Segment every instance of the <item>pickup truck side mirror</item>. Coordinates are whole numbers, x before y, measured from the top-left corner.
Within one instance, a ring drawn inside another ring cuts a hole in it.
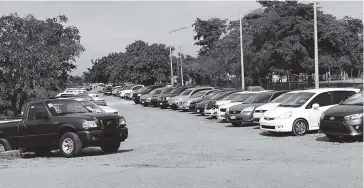
[[[36,119],[38,119],[48,120],[48,115],[44,112],[36,112],[36,117],[35,115]]]

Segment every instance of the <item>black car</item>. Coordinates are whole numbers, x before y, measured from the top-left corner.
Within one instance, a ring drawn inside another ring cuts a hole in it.
[[[17,120],[5,121],[0,121],[0,150],[5,151],[11,150],[17,148],[23,148],[27,151],[35,152],[38,155],[43,155],[48,153],[54,149],[60,149],[61,154],[65,157],[74,157],[80,154],[82,149],[88,147],[99,146],[106,153],[115,153],[119,148],[121,142],[125,141],[128,137],[128,129],[124,118],[117,115],[102,113],[92,113],[78,101],[67,99],[52,99],[39,101],[29,102],[25,105],[22,111],[22,117]]]
[[[140,98],[141,96],[149,93],[153,90],[157,88],[166,87],[163,85],[150,85],[152,86],[148,86],[144,88],[139,92],[133,93],[133,94],[132,98],[135,104],[139,104],[141,103]]]
[[[176,87],[167,87],[165,88],[164,88],[160,94],[154,95],[152,96],[151,100],[151,104],[153,107],[157,107],[159,106],[158,99],[161,99],[159,98],[167,95],[171,93]]]
[[[189,108],[190,111],[195,112],[196,108],[195,110],[197,103],[198,103],[209,100],[214,96],[220,93],[224,92],[224,90],[218,89],[216,90],[214,90],[209,93],[203,97],[193,101],[190,103]]]
[[[355,94],[338,105],[332,107],[325,111],[321,117],[320,123],[319,132],[325,134],[328,138],[332,140],[336,140],[341,137],[357,137],[362,139],[363,133],[363,91],[358,92],[360,93]]]
[[[239,92],[239,90],[228,90],[230,91],[225,91],[218,94],[212,97],[208,100],[197,103],[195,108],[195,112],[203,116],[205,115],[204,111],[209,105],[212,106],[214,105],[214,101],[215,102],[218,100],[220,100],[234,93]]]
[[[105,87],[103,91],[104,94],[107,95],[112,95],[113,87],[109,85]]]
[[[183,87],[178,87],[172,90],[170,93],[166,94],[160,95],[158,99],[158,103],[160,107],[160,108],[164,109],[168,107],[169,106],[168,103],[168,99],[172,97],[178,96],[179,95],[184,91],[188,89],[194,87],[192,86],[181,86]]]

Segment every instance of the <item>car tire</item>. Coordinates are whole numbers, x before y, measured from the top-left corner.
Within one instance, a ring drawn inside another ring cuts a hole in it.
[[[0,152],[3,152],[12,150],[12,149],[9,143],[6,139],[1,138],[0,141]]]
[[[306,121],[303,119],[296,119],[293,123],[292,127],[292,131],[295,136],[301,136],[305,135],[308,131],[308,125],[307,121]]]
[[[50,155],[51,154],[51,150],[53,149],[46,147],[37,147],[39,148],[35,148],[34,152],[37,157],[45,157]]]
[[[118,151],[121,143],[119,142],[108,142],[104,144],[101,146],[101,150],[102,149],[104,153],[114,153]]]
[[[60,144],[59,146],[62,156],[63,156],[67,158],[77,157],[81,152],[82,148],[82,143],[77,134],[76,134],[72,132],[68,132],[68,133],[63,134],[60,140]]]

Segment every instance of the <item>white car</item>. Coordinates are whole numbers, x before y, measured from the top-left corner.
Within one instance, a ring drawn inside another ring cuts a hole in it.
[[[241,104],[246,100],[251,97],[255,95],[253,94],[259,93],[257,92],[243,91],[245,92],[239,92],[240,94],[239,93],[238,97],[231,101],[231,102],[220,105],[217,106],[217,111],[216,115],[217,119],[221,120],[225,120],[225,114],[227,110],[228,112],[228,108],[233,106]]]
[[[133,86],[129,89],[121,90],[119,95],[121,98],[125,98],[126,93],[128,93],[136,91],[141,89],[144,88],[144,85],[136,85],[134,86]]]
[[[91,111],[95,113],[107,113],[119,115],[119,111],[110,107],[106,106],[102,106],[95,104],[95,103],[83,98],[77,98],[73,100],[75,100],[79,102],[86,108]]]
[[[205,107],[204,111],[206,116],[212,116],[216,117],[217,113],[218,107],[224,104],[230,103],[232,100],[236,99],[239,95],[243,93],[244,92],[235,92],[237,93],[233,93],[227,96],[221,100],[216,101],[215,105],[211,108],[207,107]]]
[[[308,131],[317,130],[319,129],[319,125],[320,119],[324,112],[331,107],[336,105],[345,100],[354,94],[360,91],[360,89],[350,88],[321,88],[319,89],[312,89],[303,91],[295,94],[275,108],[265,113],[259,122],[261,130],[275,132],[293,132],[296,136],[305,135]]]
[[[99,97],[99,94],[89,93],[88,92],[88,96],[92,97],[92,98],[94,102],[95,103],[100,106],[107,106],[107,104],[105,100]]]
[[[119,115],[119,111],[108,106],[98,106],[106,113],[107,113]]]
[[[266,112],[272,109],[273,109],[283,102],[283,101],[288,99],[291,96],[296,93],[304,91],[305,90],[295,90],[297,91],[293,91],[285,93],[268,103],[267,103],[256,108],[253,114],[253,117],[254,123],[259,123],[260,119],[263,115]]]

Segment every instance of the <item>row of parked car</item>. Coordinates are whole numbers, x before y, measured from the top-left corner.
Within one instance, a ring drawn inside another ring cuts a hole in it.
[[[359,88],[327,88],[287,91],[281,91],[265,90],[260,87],[250,87],[243,91],[237,90],[232,88],[222,89],[210,87],[196,87],[192,86],[176,87],[166,87],[162,85],[155,85],[144,87],[134,84],[126,84],[110,90],[117,97],[134,100],[135,104],[140,104],[146,107],[148,106],[159,107],[163,109],[170,108],[178,110],[195,112],[203,116],[211,116],[223,121],[228,121],[234,126],[255,125],[259,125],[261,130],[272,132],[291,132],[295,135],[300,136],[304,135],[309,132],[318,130],[332,140],[336,140],[344,136],[353,136],[361,138],[363,130],[363,91]]]

